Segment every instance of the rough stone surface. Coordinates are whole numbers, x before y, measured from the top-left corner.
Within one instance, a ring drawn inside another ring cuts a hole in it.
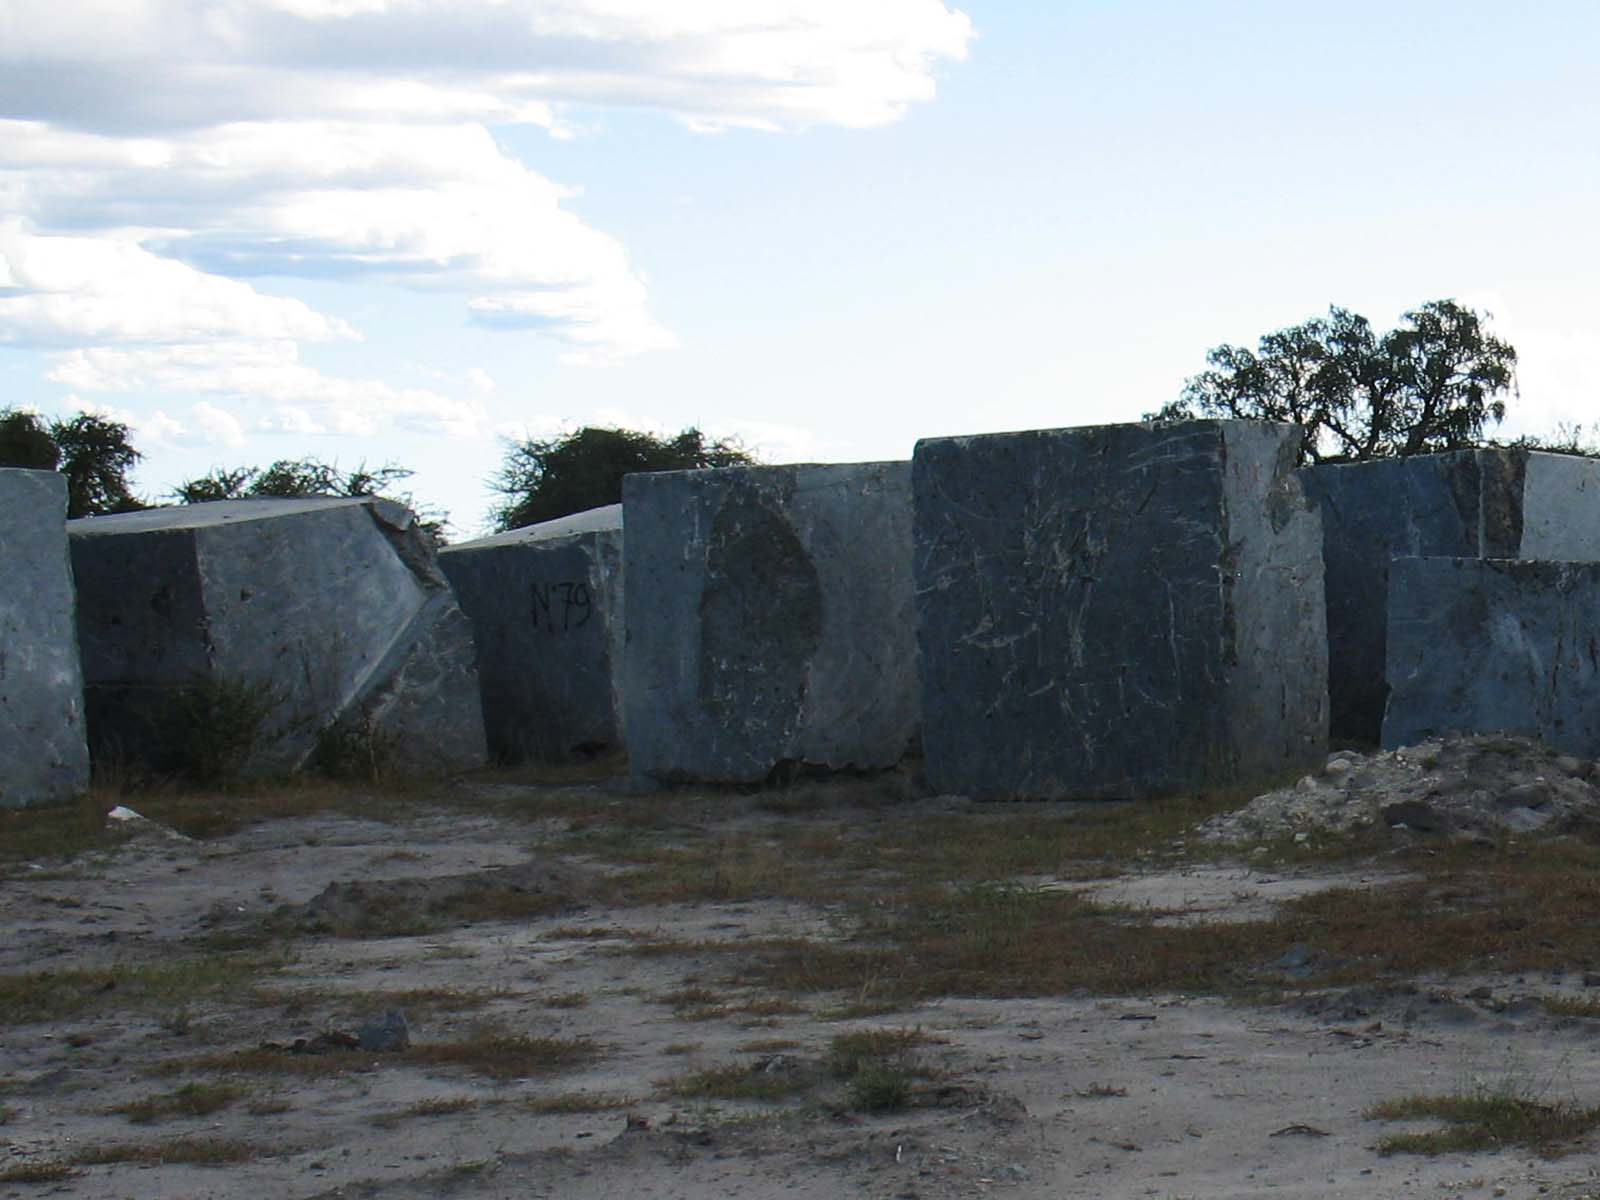
[[[485,721],[491,753],[501,762],[555,761],[619,746],[622,740],[616,684],[623,632],[622,507],[620,503],[447,548],[438,558],[476,632]]]
[[[623,481],[627,536],[623,554],[627,628],[622,695],[630,763],[634,773],[662,780],[758,781],[787,761],[834,769],[886,768],[903,757],[918,727],[918,692],[912,592],[909,465],[902,462],[745,468],[632,475]]]
[[[1389,748],[1448,733],[1510,733],[1542,738],[1548,745],[1579,755],[1600,755],[1600,563],[1566,563],[1460,558],[1400,558],[1390,564],[1387,675],[1391,688],[1383,728],[1383,744]]]
[[[992,798],[1121,797],[1242,778],[1322,759],[1326,743],[1326,653],[1318,516],[1294,474],[1295,426],[1204,420],[1174,425],[1126,425],[924,440],[914,455],[916,577],[923,676],[923,741],[928,783],[937,790]]]
[[[1258,796],[1238,811],[1213,817],[1196,830],[1199,841],[1216,844],[1245,845],[1291,841],[1313,848],[1333,837],[1375,833],[1390,839],[1440,836],[1461,840],[1496,839],[1509,833],[1554,836],[1600,825],[1600,795],[1593,761],[1564,754],[1523,736],[1487,735],[1436,738],[1393,750],[1368,754],[1347,750],[1330,755],[1321,771],[1305,775],[1296,784]]]
[[[19,807],[66,799],[87,789],[89,778],[81,673],[74,623],[74,596],[65,535],[66,488],[63,477],[53,472],[0,468],[0,553],[6,566],[0,584],[0,807]]]
[[[271,706],[241,770],[250,775],[300,768],[322,744],[420,769],[451,770],[483,764],[486,754],[470,621],[461,612],[412,513],[382,499],[233,500],[68,522],[79,601],[78,626],[86,681],[91,745],[94,752],[166,770],[180,766],[173,717],[175,699],[196,686],[246,687]]]
[[[1388,688],[1384,678],[1388,568],[1392,559],[1409,556],[1513,558],[1584,561],[1600,559],[1600,462],[1572,456],[1513,449],[1489,449],[1347,464],[1320,464],[1301,471],[1307,492],[1320,502],[1325,542],[1331,731],[1335,737],[1374,744],[1379,741]]]

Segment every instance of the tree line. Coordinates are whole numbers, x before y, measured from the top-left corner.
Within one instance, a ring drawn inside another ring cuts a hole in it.
[[[1361,460],[1468,448],[1485,444],[1484,426],[1504,419],[1506,395],[1516,395],[1516,349],[1489,332],[1487,315],[1445,299],[1406,312],[1397,328],[1379,334],[1367,319],[1344,308],[1262,336],[1255,349],[1223,343],[1206,354],[1207,369],[1185,381],[1178,398],[1144,418],[1161,422],[1220,416],[1295,422],[1305,430],[1299,453],[1303,463]],[[490,513],[495,530],[507,530],[620,501],[622,477],[631,472],[730,467],[758,461],[734,439],[709,439],[696,427],[665,437],[629,430],[587,426],[555,438],[508,441],[501,466],[488,484],[501,498]],[[91,412],[60,420],[17,409],[0,410],[0,465],[60,470],[67,480],[69,517],[101,515],[149,506],[131,491],[126,475],[141,458],[125,424]],[[383,496],[416,507],[402,485],[414,472],[395,465],[349,470],[309,457],[276,461],[265,467],[219,468],[175,487],[168,499],[182,503],[262,497]],[[1552,440],[1522,438],[1515,444],[1581,454],[1582,427],[1571,427]],[[448,518],[426,508],[419,516],[438,541]]]

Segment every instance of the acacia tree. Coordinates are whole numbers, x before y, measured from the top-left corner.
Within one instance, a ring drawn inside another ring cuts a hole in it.
[[[631,430],[586,426],[570,434],[549,440],[528,439],[508,444],[501,470],[489,485],[506,499],[490,513],[496,529],[503,531],[613,503],[621,500],[622,479],[626,474],[644,471],[717,468],[751,464],[757,460],[734,439],[708,441],[700,430],[692,427],[669,439]]]
[[[67,517],[73,518],[136,510],[146,506],[129,489],[126,475],[143,456],[131,446],[129,428],[125,424],[86,412],[65,420],[48,420],[25,410],[0,409],[0,466],[60,471],[66,480],[68,497]]]
[[[1297,422],[1305,428],[1301,461],[1368,459],[1463,448],[1479,444],[1485,423],[1504,419],[1503,394],[1515,391],[1516,350],[1486,331],[1487,316],[1441,299],[1404,314],[1401,326],[1378,337],[1366,318],[1334,305],[1326,319],[1319,318],[1261,337],[1256,350],[1225,344],[1207,353],[1209,370],[1186,381],[1181,398],[1150,417],[1157,420],[1235,417]]]

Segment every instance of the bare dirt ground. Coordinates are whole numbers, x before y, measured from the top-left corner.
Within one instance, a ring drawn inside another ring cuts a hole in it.
[[[1600,1164],[1592,1132],[1533,1149],[1508,1143],[1429,1154],[1380,1152],[1382,1138],[1439,1122],[1376,1120],[1372,1106],[1407,1095],[1499,1096],[1585,1111],[1600,1104],[1600,980],[1589,940],[1562,940],[1582,919],[1535,896],[1561,928],[1495,926],[1517,898],[1505,875],[1546,846],[1370,841],[1318,856],[1302,846],[1238,853],[1171,841],[1210,811],[1162,810],[1158,822],[1112,806],[980,806],[875,783],[742,795],[628,794],[603,781],[552,787],[498,775],[404,796],[335,791],[257,808],[248,795],[167,805],[194,839],[131,821],[67,859],[36,854],[0,860],[0,1195],[102,1198],[743,1197],[747,1198],[1600,1196]],[[362,1049],[362,1025],[397,1008],[407,1016],[409,1047]],[[1562,870],[1591,870],[1570,838],[1552,850]],[[1369,942],[1357,942],[1350,913],[1374,913]]]

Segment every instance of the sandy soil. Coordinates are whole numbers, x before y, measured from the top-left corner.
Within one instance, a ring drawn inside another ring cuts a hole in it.
[[[589,905],[528,920],[475,924],[414,937],[297,939],[292,958],[255,982],[272,990],[128,1009],[112,1003],[73,1019],[0,1027],[0,1168],[70,1159],[88,1146],[202,1137],[243,1140],[257,1149],[251,1160],[224,1166],[119,1163],[85,1166],[58,1182],[0,1184],[0,1195],[102,1198],[513,1197],[613,1200],[635,1197],[1149,1197],[1600,1196],[1600,1159],[1584,1153],[1547,1161],[1516,1152],[1381,1157],[1372,1146],[1391,1126],[1363,1118],[1367,1106],[1398,1094],[1515,1080],[1588,1104],[1600,1103],[1600,1045],[1591,1022],[1556,1020],[1522,997],[1584,988],[1575,977],[1434,981],[1321,995],[1290,1007],[1250,1008],[1202,997],[983,1000],[953,997],[877,1018],[831,1022],[813,997],[791,1014],[687,1014],[659,1001],[673,990],[702,985],[736,1001],[723,956],[681,947],[655,956],[627,952],[651,941],[718,944],[774,936],[827,936],[829,911],[790,902],[660,905],[608,910]],[[145,831],[107,856],[25,870],[0,883],[0,974],[176,961],[218,931],[317,896],[332,881],[426,878],[485,871],[527,861],[534,832],[526,822],[442,812],[387,822],[326,815],[274,821],[202,844]],[[478,1009],[411,1009],[413,1042],[446,1041],[485,1021],[528,1035],[591,1038],[601,1053],[574,1069],[505,1081],[349,1050],[330,1074],[249,1075],[241,1099],[207,1116],[136,1126],[114,1109],[206,1074],[158,1075],[162,1064],[355,1026],[380,994],[413,988],[493,993]],[[918,1084],[908,1109],[876,1117],[846,1110],[822,1090],[800,1103],[691,1102],[665,1094],[657,1082],[711,1064],[766,1062],[772,1070],[807,1070],[842,1030],[918,1027],[932,1040],[918,1052],[937,1075]],[[1383,882],[1375,870],[1275,873],[1224,864],[1075,885],[1192,920],[1261,915],[1283,899],[1325,886]],[[528,1101],[577,1094],[616,1102],[593,1111],[537,1112]]]

